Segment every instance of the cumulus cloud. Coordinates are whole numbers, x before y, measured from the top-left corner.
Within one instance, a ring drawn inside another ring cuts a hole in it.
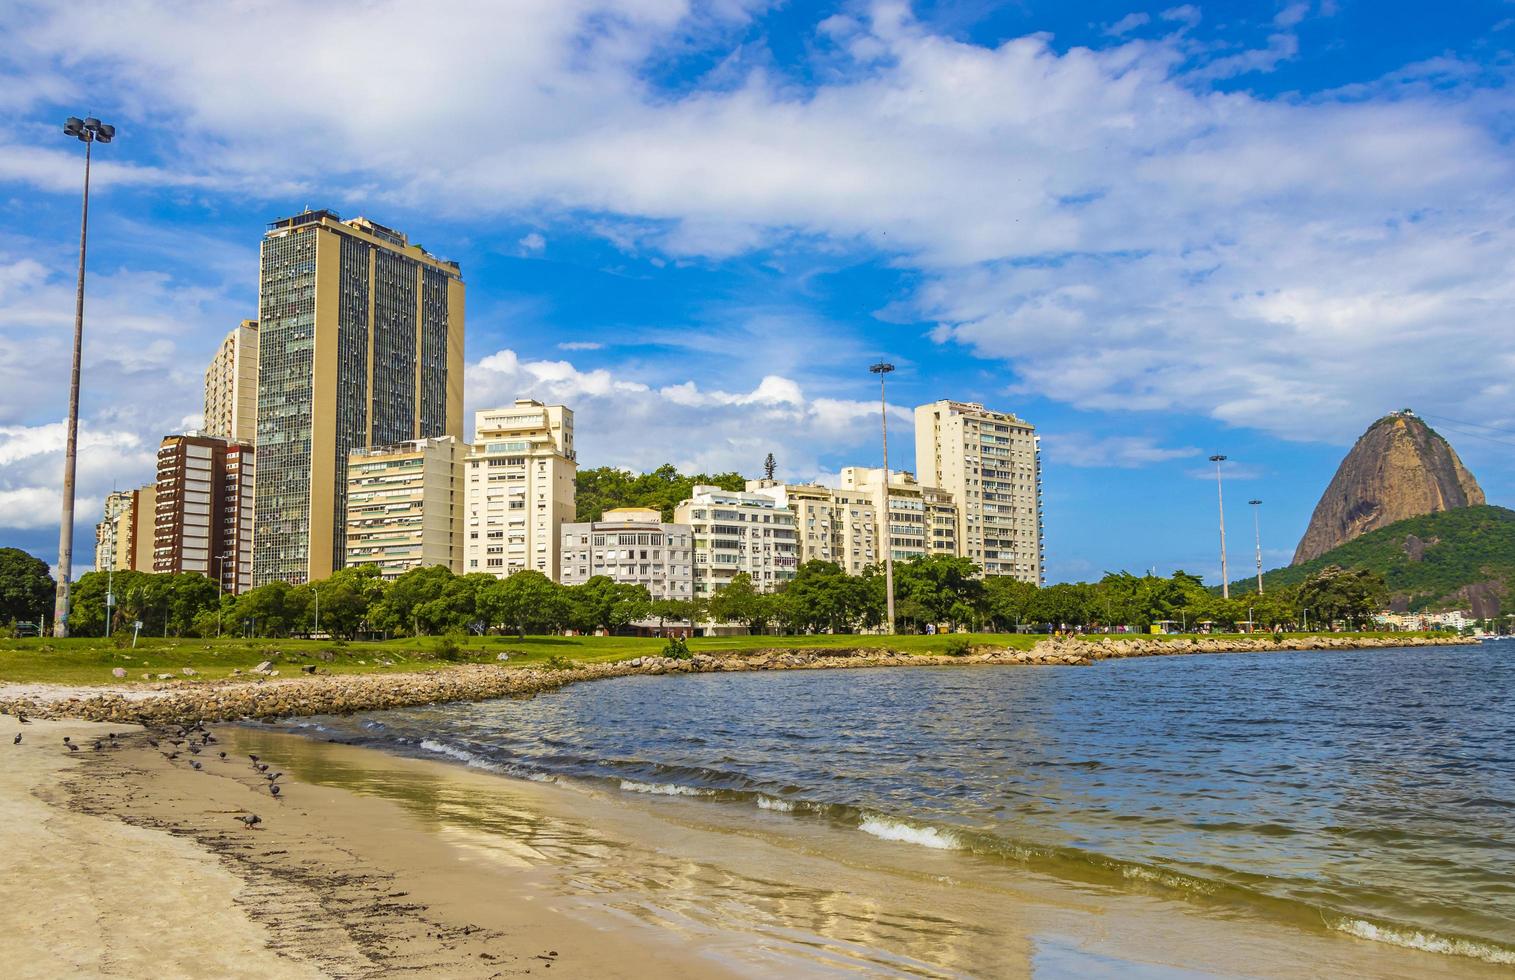
[[[1093,408],[1191,412],[1289,437],[1343,439],[1360,428],[1365,405],[1414,401],[1459,417],[1492,417],[1508,393],[1515,343],[1504,321],[1515,259],[1515,176],[1503,134],[1510,88],[1476,78],[1396,80],[1350,91],[1274,99],[1213,88],[1213,82],[1272,70],[1297,55],[1302,4],[1282,6],[1265,42],[1243,49],[1193,41],[1202,16],[1194,4],[1160,12],[1172,35],[1061,50],[1036,33],[987,47],[932,32],[899,3],[851,8],[814,25],[827,72],[791,78],[764,61],[727,63],[717,80],[668,91],[653,80],[672,52],[727,50],[750,25],[748,5],[531,0],[502,18],[490,3],[461,4],[446,18],[418,18],[402,3],[317,7],[281,0],[255,6],[136,3],[102,6],[30,5],[12,19],[13,72],[39,82],[6,95],[22,110],[40,103],[59,78],[115,95],[125,125],[147,107],[184,135],[158,162],[102,170],[100,179],[244,188],[259,179],[460,216],[487,212],[585,216],[625,250],[718,258],[787,242],[882,255],[913,272],[917,290],[890,303],[889,316],[937,321],[937,340],[1010,365],[1016,390]],[[0,177],[58,190],[64,153],[11,123],[0,123]],[[405,63],[410,71],[378,75],[335,69],[347,50]],[[319,57],[285,43],[293,23],[326,46]],[[572,387],[568,375],[536,383]]]
[[[63,421],[33,425],[0,425],[0,528],[25,529],[57,527],[62,501],[61,487],[66,431]],[[113,487],[132,487],[151,480],[154,473],[157,445],[155,441],[149,446],[135,431],[109,430],[80,425],[77,447],[75,510],[79,529],[99,521],[105,495]],[[81,550],[80,530],[76,530],[76,552]],[[86,544],[81,551],[87,555],[91,548]]]
[[[564,403],[575,410],[575,434],[581,466],[615,466],[641,471],[669,461],[686,470],[758,472],[767,453],[774,452],[785,478],[808,480],[824,471],[823,460],[842,460],[830,465],[864,465],[875,461],[879,405],[875,402],[810,396],[792,379],[770,374],[745,393],[704,388],[693,380],[658,385],[619,375],[621,368],[582,370],[567,361],[529,360],[506,348],[469,365],[466,388],[470,412],[525,398]],[[902,408],[890,407],[901,438],[908,442],[912,415]]]
[[[537,232],[531,232],[521,238],[517,243],[523,251],[527,253],[539,253],[545,250],[546,244],[546,240],[544,236]]]

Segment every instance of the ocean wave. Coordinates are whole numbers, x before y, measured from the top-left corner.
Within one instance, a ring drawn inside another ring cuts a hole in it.
[[[1377,924],[1366,920],[1343,917],[1335,920],[1327,919],[1327,926],[1357,938],[1436,953],[1474,958],[1501,965],[1515,965],[1515,950],[1489,943],[1441,935],[1410,928],[1399,928]]]
[[[791,801],[760,795],[756,797],[756,804],[761,809],[782,812],[793,812],[795,809],[795,804]]]
[[[429,739],[423,739],[417,744],[424,750],[448,757],[472,767],[498,772],[503,772],[503,767],[486,758],[455,746]]]
[[[688,796],[693,797],[714,795],[715,791],[710,789],[667,783],[650,783],[621,779],[619,786],[624,791],[656,795],[675,796]]]
[[[963,850],[963,844],[954,833],[929,826],[919,827],[874,815],[867,815],[859,824],[858,829],[881,839],[910,843],[934,849],[947,850]]]
[[[1202,894],[1213,894],[1217,884],[1189,876],[1133,864],[1123,864],[1120,869],[1123,877],[1127,880],[1149,882],[1171,888]]]

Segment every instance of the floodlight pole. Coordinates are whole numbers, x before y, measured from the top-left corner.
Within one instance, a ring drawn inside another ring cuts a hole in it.
[[[1263,582],[1263,565],[1260,541],[1260,506],[1263,502],[1259,499],[1251,499],[1248,504],[1253,508],[1255,538],[1257,586],[1258,595],[1262,595],[1264,591]]]
[[[97,141],[108,143],[115,137],[115,128],[93,117],[82,120],[69,116],[63,131],[85,143],[86,151],[76,294],[76,306],[63,482],[61,519],[54,618],[54,636],[65,639],[69,634],[70,580],[71,576],[75,493],[78,416],[88,218],[90,168],[93,144]]]
[[[1223,599],[1229,599],[1229,580],[1226,549],[1221,465],[1227,458],[1225,455],[1217,454],[1209,458],[1216,466],[1218,500],[1222,589]]]
[[[887,447],[887,411],[886,382],[887,374],[895,370],[894,364],[881,361],[870,366],[870,372],[879,375],[881,390],[881,423],[883,462],[883,512],[879,517],[881,525],[881,541],[884,554],[886,597],[886,633],[892,635],[895,631],[895,604],[889,498],[890,486]]]

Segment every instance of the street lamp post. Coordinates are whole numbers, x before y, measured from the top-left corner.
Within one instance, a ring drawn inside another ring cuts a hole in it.
[[[115,138],[115,128],[94,117],[82,119],[68,116],[63,132],[85,143],[86,152],[76,295],[76,306],[68,418],[66,425],[66,442],[58,564],[57,571],[58,577],[54,616],[54,636],[60,638],[68,637],[77,438],[84,295],[90,168],[92,146],[95,142],[108,143]]]
[[[215,557],[218,564],[218,577],[217,581],[218,593],[218,613],[217,636],[220,637],[222,633],[222,601],[224,590],[224,562],[230,555],[223,554]]]
[[[881,423],[883,462],[883,512],[879,517],[881,525],[881,539],[885,565],[887,634],[895,633],[895,604],[889,498],[889,468],[887,448],[887,402],[885,389],[887,374],[895,370],[894,364],[881,361],[870,366],[870,372],[879,375],[881,390]]]
[[[1227,459],[1226,455],[1216,454],[1208,458],[1216,465],[1217,486],[1219,510],[1220,551],[1221,563],[1221,572],[1223,599],[1229,599],[1229,579],[1226,550],[1221,463]]]
[[[1257,587],[1258,595],[1262,595],[1264,591],[1263,582],[1263,565],[1260,541],[1260,507],[1263,502],[1259,499],[1250,499],[1249,504],[1252,508],[1254,516],[1254,521]]]

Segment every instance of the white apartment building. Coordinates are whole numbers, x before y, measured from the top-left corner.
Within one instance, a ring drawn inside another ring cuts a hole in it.
[[[475,440],[466,458],[467,495],[465,573],[484,572],[502,577],[527,569],[539,571],[556,581],[560,579],[560,556],[563,525],[574,520],[576,463],[573,441],[573,412],[567,407],[522,398],[510,406],[475,413]]]
[[[916,465],[921,482],[952,494],[958,509],[957,543],[958,553],[975,561],[986,575],[1004,575],[1039,584],[1043,581],[1042,515],[1039,440],[1032,425],[1011,414],[988,410],[981,404],[943,400],[915,408]]]
[[[771,496],[760,493],[726,491],[716,486],[696,485],[691,498],[680,503],[675,512],[675,523],[690,525],[693,535],[694,579],[696,597],[710,597],[740,573],[748,572],[757,591],[769,592],[794,578],[800,557],[795,515]]]
[[[858,493],[870,501],[876,514],[888,513],[888,521],[875,520],[875,550],[881,563],[886,549],[896,563],[925,555],[958,553],[957,529],[959,514],[951,494],[932,486],[923,485],[906,471],[890,471],[887,488],[887,505],[884,472],[881,468],[847,467],[841,470],[841,490]]]
[[[603,512],[600,521],[567,523],[562,526],[561,581],[564,585],[581,585],[596,576],[606,576],[617,582],[645,586],[654,600],[688,600],[694,597],[693,530],[689,524],[664,523],[658,509],[617,508]]]
[[[467,447],[451,435],[350,452],[347,466],[346,565],[375,564],[387,581],[415,567],[445,566],[455,573],[464,572],[464,455]]]
[[[781,484],[766,479],[747,482],[747,491],[769,497],[795,514],[799,563],[820,560],[834,562],[849,574],[857,574],[882,560],[878,548],[876,521],[877,509],[871,495],[861,490],[832,488],[815,484]]]

